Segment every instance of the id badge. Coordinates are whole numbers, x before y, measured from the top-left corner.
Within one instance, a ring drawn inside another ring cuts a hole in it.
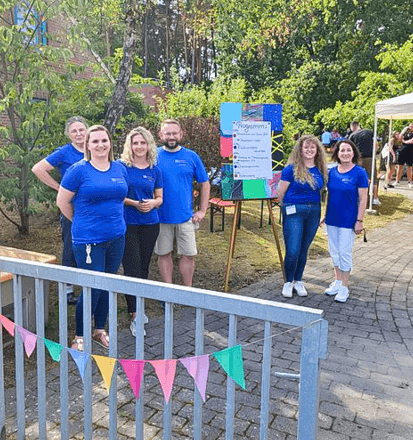
[[[295,205],[291,205],[286,207],[286,215],[291,215],[296,213],[296,209]]]

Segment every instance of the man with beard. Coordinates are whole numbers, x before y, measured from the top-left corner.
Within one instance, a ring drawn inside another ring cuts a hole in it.
[[[159,207],[160,232],[155,247],[155,252],[158,256],[158,264],[163,281],[167,283],[172,283],[173,263],[172,255],[174,238],[176,237],[178,254],[181,256],[179,266],[183,284],[187,286],[192,286],[195,263],[194,257],[197,253],[195,234],[195,230],[204,218],[208,207],[210,191],[210,183],[203,163],[198,154],[178,144],[183,136],[183,131],[178,121],[174,119],[168,119],[162,122],[159,136],[164,146],[158,147],[158,165],[163,174],[164,190],[163,204]],[[193,183],[195,179],[200,185],[200,202],[198,211],[193,212]]]

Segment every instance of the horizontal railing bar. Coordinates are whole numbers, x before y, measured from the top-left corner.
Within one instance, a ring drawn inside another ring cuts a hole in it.
[[[322,310],[237,295],[221,293],[197,288],[174,285],[167,285],[161,282],[144,280],[135,278],[61,266],[22,260],[6,257],[0,257],[0,270],[35,278],[39,278],[94,288],[107,290],[119,293],[139,296],[166,302],[170,302],[171,295],[179,299],[179,304],[186,306],[225,313],[230,310],[234,315],[295,326],[303,326],[322,318],[323,312]]]

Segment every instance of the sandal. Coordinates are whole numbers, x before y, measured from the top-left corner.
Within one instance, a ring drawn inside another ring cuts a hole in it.
[[[76,350],[79,351],[83,352],[84,350],[84,338],[82,337],[78,337],[76,336],[74,340],[72,342],[71,348]]]
[[[109,337],[105,330],[95,330],[92,337],[93,340],[103,347],[107,349],[109,348]]]

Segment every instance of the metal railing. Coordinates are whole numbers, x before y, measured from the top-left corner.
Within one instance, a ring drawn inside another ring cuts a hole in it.
[[[22,306],[22,276],[35,278],[37,345],[37,376],[38,430],[40,439],[46,439],[46,373],[44,336],[44,280],[58,282],[59,308],[59,343],[64,347],[68,347],[68,314],[65,288],[67,283],[82,286],[84,294],[84,330],[85,352],[92,353],[91,288],[109,290],[109,330],[110,338],[109,357],[117,358],[117,294],[137,295],[137,325],[135,359],[144,359],[144,299],[153,299],[165,302],[164,346],[164,359],[173,359],[173,303],[196,308],[195,335],[195,356],[204,355],[204,311],[216,311],[229,315],[228,346],[235,346],[237,342],[237,317],[248,317],[264,322],[263,356],[261,379],[260,440],[266,440],[268,434],[270,385],[272,358],[272,323],[278,323],[298,327],[302,330],[299,374],[275,373],[279,376],[299,379],[299,400],[297,436],[298,440],[316,440],[318,427],[319,359],[325,358],[327,349],[327,322],[322,317],[323,311],[293,305],[175,285],[78,269],[27,261],[4,257],[0,257],[0,270],[13,273],[14,307],[15,325],[23,326]],[[25,439],[25,387],[23,342],[17,334],[15,341],[17,440]],[[61,440],[69,439],[69,376],[68,351],[62,349],[60,363],[60,422]],[[84,439],[92,440],[92,367],[89,361],[84,377]],[[226,418],[226,439],[233,439],[235,408],[235,382],[228,376],[227,385]],[[109,397],[109,439],[117,439],[117,377],[113,374]],[[203,402],[200,394],[195,386],[194,395],[193,426],[193,439],[198,440],[202,439],[202,414]],[[5,402],[2,329],[0,324],[0,433],[5,424]],[[136,425],[136,439],[143,440],[143,413],[144,391],[136,401],[135,421]],[[172,439],[172,400],[164,404],[164,440]],[[2,306],[0,289],[0,311]]]

